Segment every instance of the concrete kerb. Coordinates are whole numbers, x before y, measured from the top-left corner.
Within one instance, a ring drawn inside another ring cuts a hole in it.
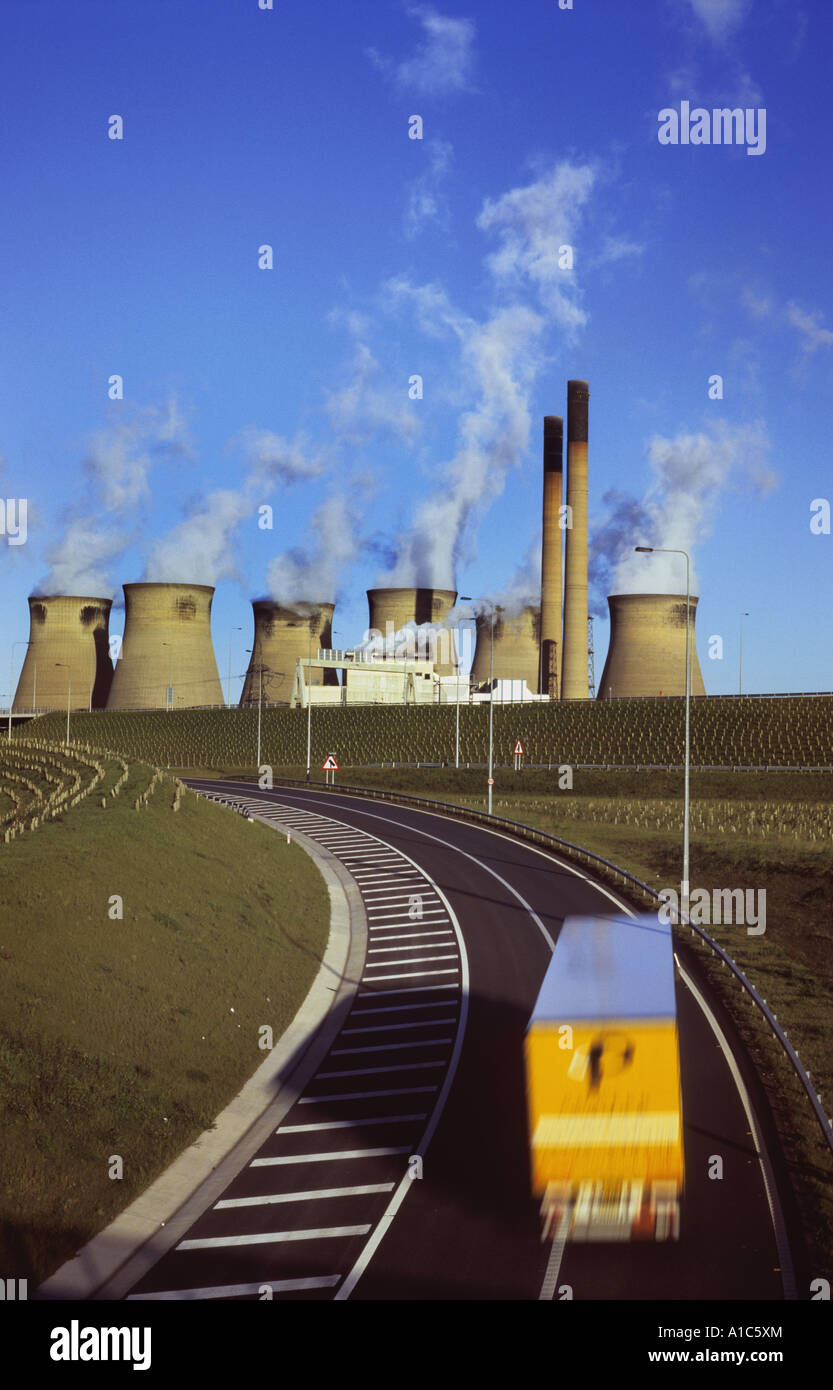
[[[352,877],[336,858],[302,833],[291,830],[292,839],[313,858],[327,884],[331,908],[330,931],[326,950],[314,982],[289,1027],[212,1127],[183,1152],[129,1207],[37,1288],[35,1300],[121,1299],[157,1263],[247,1163],[295,1102],[329,1050],[358,987],[367,947],[367,922],[359,891]],[[251,817],[284,835],[287,830],[257,814]]]

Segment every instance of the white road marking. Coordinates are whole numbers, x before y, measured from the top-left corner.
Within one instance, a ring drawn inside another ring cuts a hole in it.
[[[429,971],[424,971],[402,972],[394,974],[373,976],[373,979],[368,979],[366,983],[373,983],[378,981],[408,978],[419,978],[426,977],[430,975],[436,975],[459,974],[458,967],[454,967],[450,969],[437,969]]]
[[[386,1146],[372,1148],[326,1153],[302,1154],[290,1156],[271,1157],[252,1160],[250,1167],[281,1166],[307,1162],[325,1162],[398,1155],[411,1152],[409,1146]]]
[[[392,929],[388,927],[382,928],[371,928],[370,933],[371,939],[396,940],[401,940],[409,938],[418,937],[423,938],[428,936],[449,935],[453,936],[453,931],[449,928],[438,928],[415,932],[413,931],[404,933],[400,932],[395,935],[384,937],[374,936],[378,932],[386,932]]]
[[[539,1301],[551,1301],[556,1290],[561,1264],[566,1246],[572,1217],[572,1206],[568,1205],[563,1214],[561,1221],[553,1239],[547,1267],[539,1296]]]
[[[414,944],[407,946],[392,947],[388,946],[369,948],[367,954],[382,954],[390,956],[396,953],[411,951],[417,951],[432,948],[430,943],[421,942],[420,944]],[[446,959],[449,957],[429,957],[425,959],[437,959],[442,958]],[[389,939],[399,940],[402,937],[397,936]],[[427,933],[418,933],[422,938]],[[453,933],[440,932],[444,935]]]
[[[180,1242],[175,1248],[179,1250],[194,1250],[227,1248],[318,1239],[342,1238],[368,1234],[371,1229],[370,1223],[361,1225],[346,1226],[220,1237],[193,1239]]]
[[[448,984],[416,986],[386,990],[359,989],[358,994],[359,999],[372,998],[379,998],[409,994],[417,994],[423,992],[431,992],[438,993],[444,990],[457,990],[460,986]],[[416,1004],[408,1006],[399,1006],[403,1008],[432,1007],[443,1007],[443,1001],[438,1000],[434,1004]],[[392,1011],[388,1009],[354,1009],[351,1016],[361,1013]],[[429,972],[437,975],[447,973],[443,971]]]
[[[275,1293],[302,1291],[335,1287],[342,1277],[338,1275],[322,1276],[280,1280],[266,1280],[256,1283],[250,1283],[127,1295],[127,1301],[186,1301],[216,1299],[223,1299],[260,1294],[263,1288],[268,1287]]]
[[[408,1043],[383,1044],[364,1047],[344,1048],[335,1050],[330,1053],[330,1056],[364,1054],[374,1052],[388,1052],[394,1050],[412,1049],[418,1047],[429,1047],[449,1044],[454,1040],[450,1036],[445,1038],[431,1039],[420,1038]]]
[[[303,1104],[329,1103],[333,1102],[348,1101],[404,1095],[427,1093],[438,1091],[438,1086],[420,1086],[412,1087],[335,1094],[311,1096],[302,1098],[296,1103]]]
[[[383,1193],[392,1190],[395,1184],[390,1183],[373,1184],[277,1194],[221,1200],[215,1203],[213,1210],[222,1210],[254,1207],[263,1205],[284,1204],[353,1196]]]
[[[427,1118],[426,1113],[420,1114],[409,1114],[393,1115],[356,1119],[338,1120],[298,1125],[282,1125],[274,1132],[278,1134],[284,1134],[319,1131],[333,1129],[371,1126],[375,1124],[382,1124],[412,1122]]]

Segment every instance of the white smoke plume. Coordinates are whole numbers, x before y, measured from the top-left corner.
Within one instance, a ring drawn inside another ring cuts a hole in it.
[[[276,557],[267,568],[267,583],[272,600],[289,605],[297,601],[334,602],[344,573],[361,547],[361,524],[356,496],[334,491],[315,511],[309,523],[307,543],[302,547],[293,548]]]
[[[653,480],[640,503],[622,494],[608,494],[606,500],[613,499],[612,513],[594,537],[595,574],[605,573],[598,559],[600,552],[606,556],[614,593],[684,593],[686,564],[680,555],[637,555],[633,549],[638,544],[691,552],[710,534],[718,502],[725,491],[749,488],[762,495],[771,490],[778,480],[768,461],[769,442],[763,421],[750,424],[733,426],[721,421],[696,434],[680,433],[672,438],[656,435],[646,445]],[[697,594],[697,578],[692,557],[691,592]]]
[[[569,342],[586,321],[574,270],[562,268],[560,249],[576,240],[597,176],[594,166],[561,162],[529,184],[484,203],[477,226],[499,238],[499,249],[486,259],[496,293],[503,297],[508,290],[515,298],[480,322],[455,308],[440,285],[415,286],[401,276],[384,286],[390,303],[409,303],[426,335],[456,339],[459,346],[462,387],[473,404],[459,419],[455,455],[440,469],[442,482],[417,507],[411,531],[400,544],[395,564],[377,581],[384,585],[453,588],[456,567],[472,553],[475,523],[502,492],[509,469],[521,465],[530,437],[532,389],[546,358],[541,346],[546,329],[555,323]],[[541,309],[519,301],[518,292],[534,293]]]
[[[344,386],[327,394],[326,416],[337,442],[361,448],[373,439],[389,439],[408,446],[414,443],[420,433],[420,424],[416,415],[402,395],[384,386],[382,368],[365,342],[356,341],[348,379]]]
[[[541,599],[542,537],[540,531],[529,547],[525,556],[506,585],[494,598],[494,603],[498,606],[510,617],[519,615],[523,609],[529,606],[540,607]]]
[[[186,582],[216,585],[220,580],[237,578],[235,546],[238,531],[243,522],[253,517],[257,507],[278,483],[285,485],[318,477],[327,465],[324,453],[310,453],[306,440],[299,435],[290,441],[265,429],[247,425],[230,440],[230,448],[241,450],[248,465],[248,472],[240,489],[218,489],[195,501],[185,518],[152,545],[142,578],[150,582]]]
[[[410,534],[403,539],[394,568],[378,580],[381,585],[454,588],[454,575],[468,539],[469,523],[486,509],[502,491],[508,469],[519,464],[529,440],[531,424],[530,393],[541,360],[536,350],[545,325],[541,316],[519,304],[499,311],[482,326],[455,314],[445,302],[445,318],[461,340],[463,366],[477,404],[459,419],[457,452],[442,471],[443,484],[418,505]],[[421,291],[398,281],[396,292],[420,299]],[[428,293],[435,298],[437,290],[428,286]]]
[[[36,587],[43,594],[75,594],[106,597],[113,595],[112,564],[122,555],[135,536],[137,512],[149,496],[148,475],[156,462],[190,456],[191,448],[186,428],[174,398],[163,407],[144,407],[127,416],[122,405],[113,411],[112,424],[91,434],[83,464],[85,482],[81,495],[67,515],[63,534],[46,554],[50,569]]]

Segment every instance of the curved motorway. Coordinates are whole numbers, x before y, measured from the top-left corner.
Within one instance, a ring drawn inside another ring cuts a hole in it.
[[[311,788],[259,790],[250,784],[212,781],[191,786],[246,803],[266,819],[309,834],[341,859],[359,886],[369,925],[369,941],[357,993],[330,1051],[278,1130],[178,1242],[131,1290],[129,1298],[253,1298],[267,1282],[280,1297],[376,1299],[779,1299],[795,1297],[794,1260],[771,1162],[756,1139],[758,1119],[716,1013],[702,995],[691,962],[683,958],[677,988],[682,1077],[686,1179],[678,1243],[568,1244],[562,1252],[540,1242],[537,1205],[530,1195],[523,1057],[524,1032],[564,916],[629,910],[616,894],[545,852],[505,835],[439,815]],[[723,1178],[714,1179],[714,1156],[722,1158]]]

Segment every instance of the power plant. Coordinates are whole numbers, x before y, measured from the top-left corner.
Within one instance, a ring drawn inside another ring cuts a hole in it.
[[[457,591],[427,588],[375,588],[367,590],[369,610],[369,630],[383,637],[391,636],[410,624],[420,627],[430,623],[436,630],[433,635],[431,656],[437,676],[447,676],[456,674],[456,660],[452,628],[445,627],[447,616],[456,603]]]
[[[29,597],[30,637],[13,704],[13,712],[67,708],[81,710],[104,708],[110,691],[114,672],[109,653],[109,619],[111,600],[97,597],[36,595]]]
[[[565,548],[563,641],[561,680],[561,699],[589,699],[587,652],[588,585],[588,413],[589,389],[587,381],[569,380],[568,384],[566,505],[568,509]]]
[[[253,601],[254,631],[253,647],[240,701],[241,706],[264,704],[290,704],[298,659],[316,658],[319,649],[332,649],[332,621],[335,604],[300,601],[290,606],[267,600]],[[307,678],[311,685],[339,685],[335,669],[312,667]]]
[[[224,701],[211,638],[210,618],[214,586],[179,583],[143,583],[124,584],[125,624],[120,657],[116,665],[107,710],[186,708],[224,705]]]
[[[685,694],[686,629],[686,598],[678,595],[646,594],[621,594],[608,597],[610,616],[610,643],[598,695],[599,699],[645,696],[680,696]],[[689,601],[690,613],[689,629],[692,696],[706,694],[696,650],[694,628],[698,598],[692,596]]]
[[[213,707],[225,704],[209,629],[214,588],[200,583],[125,583],[125,625],[121,654],[114,671],[109,657],[109,599],[72,596],[30,597],[30,636],[13,706],[14,714],[56,708],[122,710]],[[328,704],[460,700],[459,660],[449,616],[457,601],[456,591],[426,587],[368,588],[369,640],[352,650],[333,652],[333,603],[302,600],[293,603],[253,600],[254,638],[239,705],[291,705],[301,698]],[[518,611],[489,607],[476,616],[476,645],[466,697],[480,686],[482,699],[490,680],[513,683],[509,699],[587,700],[591,696],[588,672],[588,493],[589,385],[584,379],[567,382],[566,461],[563,416],[544,416],[540,605],[534,599]],[[617,594],[609,597],[610,643],[597,699],[684,695],[686,627],[684,598],[673,594]],[[693,636],[697,597],[690,597],[692,695],[706,694]],[[391,640],[405,629],[416,639],[398,645]]]
[[[563,593],[562,588],[562,540],[563,530],[561,513],[563,492],[563,417],[544,417],[542,555],[540,634],[541,647],[539,680],[534,687],[551,698],[559,698],[561,687],[562,622]]]
[[[537,690],[541,644],[541,610],[529,604],[516,614],[497,611],[494,618],[494,631],[492,636],[491,610],[476,614],[476,643],[471,675],[472,684],[478,687],[489,683],[491,668],[495,680],[525,682],[529,691]]]

